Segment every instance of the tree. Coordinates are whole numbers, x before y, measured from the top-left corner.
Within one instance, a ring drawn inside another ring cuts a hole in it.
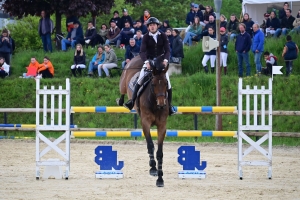
[[[91,13],[93,17],[97,16],[101,14],[109,13],[110,10],[114,4],[114,0],[111,1],[107,0],[46,0],[6,0],[2,7],[6,13],[19,18],[30,15],[34,16],[35,15],[40,15],[41,11],[44,10],[50,15],[55,14],[56,22],[55,21],[56,27],[56,32],[61,32],[61,20],[63,14],[70,15],[74,15],[78,17],[85,16],[90,13]],[[133,5],[137,3],[137,0],[126,0],[125,2]]]

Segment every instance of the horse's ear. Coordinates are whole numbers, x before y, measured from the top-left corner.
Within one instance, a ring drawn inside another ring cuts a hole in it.
[[[163,71],[165,73],[168,71],[169,67],[169,62]]]

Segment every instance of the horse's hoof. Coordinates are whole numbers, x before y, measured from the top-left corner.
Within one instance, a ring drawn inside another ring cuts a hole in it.
[[[155,169],[150,169],[149,172],[150,175],[153,176],[157,176],[157,170]]]
[[[156,186],[159,187],[164,187],[164,181],[162,180],[159,181],[158,179],[156,182]]]

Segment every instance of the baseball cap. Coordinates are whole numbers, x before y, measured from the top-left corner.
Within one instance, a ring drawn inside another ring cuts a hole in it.
[[[223,26],[222,28],[221,26],[220,31],[224,31],[225,33],[226,30]]]
[[[198,4],[194,4],[193,8],[194,7],[195,8],[199,8],[199,5]]]

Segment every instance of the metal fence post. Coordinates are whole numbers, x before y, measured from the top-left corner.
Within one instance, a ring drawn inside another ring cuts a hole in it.
[[[194,114],[194,130],[198,130],[198,115],[196,114]],[[196,143],[198,138],[196,137],[195,137],[195,141]]]

